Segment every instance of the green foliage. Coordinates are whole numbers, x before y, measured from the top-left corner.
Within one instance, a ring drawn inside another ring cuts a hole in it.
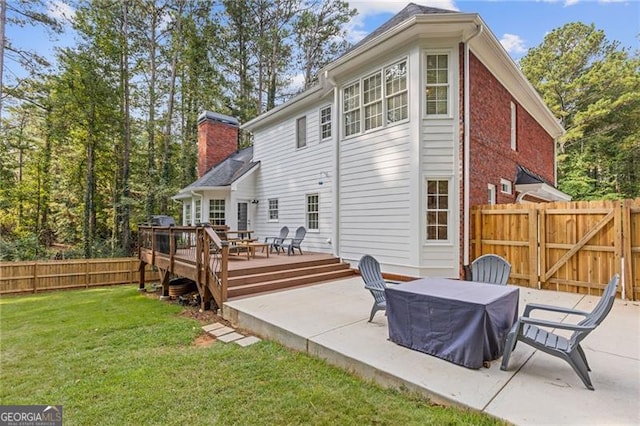
[[[633,198],[640,196],[640,174],[637,166],[640,156],[640,59],[619,48],[618,43],[608,41],[603,31],[579,22],[568,24],[549,33],[541,45],[530,50],[521,61],[522,70],[539,92],[566,129],[566,133],[558,142],[559,187],[576,199]]]
[[[39,242],[37,235],[28,235],[21,238],[13,238],[9,239],[5,237],[0,237],[0,261],[4,262],[38,260],[50,258],[51,254],[50,250]]]

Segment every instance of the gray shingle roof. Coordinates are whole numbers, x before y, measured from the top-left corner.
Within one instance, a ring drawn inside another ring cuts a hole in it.
[[[431,14],[458,13],[460,12],[449,10],[424,6],[413,3],[409,3],[407,6],[387,21],[369,34],[353,46],[349,51],[353,50],[389,30],[404,21],[416,15]]]
[[[260,162],[253,162],[253,147],[249,147],[232,154],[217,165],[209,170],[199,179],[185,188],[181,191],[196,190],[205,187],[212,187],[227,186],[231,184],[258,164]]]

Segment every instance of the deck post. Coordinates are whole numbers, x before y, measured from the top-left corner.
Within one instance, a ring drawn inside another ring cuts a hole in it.
[[[160,296],[160,300],[168,300],[169,298],[169,278],[170,274],[168,270],[160,269],[159,268],[160,279],[161,277],[162,291],[162,295]]]
[[[138,289],[141,293],[142,292],[146,291],[145,286],[146,276],[145,278],[146,263],[141,260],[139,262],[139,285]]]

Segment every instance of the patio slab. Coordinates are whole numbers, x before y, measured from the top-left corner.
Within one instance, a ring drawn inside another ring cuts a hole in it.
[[[326,360],[330,363],[386,386],[396,387],[403,386],[428,396],[437,402],[469,407],[504,419],[515,424],[640,424],[640,303],[617,300],[612,311],[600,327],[585,339],[585,352],[593,370],[591,377],[596,390],[588,391],[568,364],[520,343],[512,354],[508,372],[499,370],[501,358],[491,363],[490,368],[471,370],[423,353],[404,348],[389,341],[386,317],[382,312],[377,313],[372,323],[367,322],[373,299],[358,276],[321,284],[226,302],[223,315],[233,323],[263,338],[274,340],[286,346]],[[526,303],[534,302],[590,310],[598,298],[567,293],[521,288],[519,306],[521,314]],[[562,314],[552,313],[542,317],[558,321],[575,321]]]

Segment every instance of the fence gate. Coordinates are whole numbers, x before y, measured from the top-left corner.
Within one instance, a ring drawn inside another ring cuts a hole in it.
[[[487,253],[494,253],[504,257],[513,265],[510,282],[527,287],[558,290],[577,293],[598,295],[614,274],[624,272],[624,288],[620,291],[627,299],[640,300],[640,199],[620,201],[595,201],[479,206],[473,208],[473,228],[472,251],[474,258]]]

